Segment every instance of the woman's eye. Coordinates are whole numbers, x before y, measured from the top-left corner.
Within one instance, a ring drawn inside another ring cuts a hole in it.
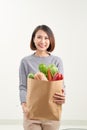
[[[48,37],[44,37],[44,38],[41,36],[37,36],[37,39],[41,39],[48,40],[49,38]]]
[[[40,36],[36,37],[39,39],[42,37]]]
[[[45,39],[50,39],[47,37],[45,37]]]

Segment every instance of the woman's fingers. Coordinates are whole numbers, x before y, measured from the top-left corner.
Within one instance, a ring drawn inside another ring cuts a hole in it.
[[[65,100],[53,100],[53,102],[60,105],[60,104],[64,104],[65,102]]]
[[[64,99],[65,97],[65,95],[64,94],[56,93],[55,93],[53,97],[55,98]]]
[[[53,101],[54,102],[57,104],[61,104],[65,103],[65,95],[63,94],[55,93],[53,97],[54,98]]]

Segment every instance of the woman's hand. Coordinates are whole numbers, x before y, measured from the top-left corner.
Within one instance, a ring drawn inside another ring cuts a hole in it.
[[[27,107],[26,103],[22,103],[22,108],[23,112],[26,117],[26,119],[29,115],[29,111]]]
[[[64,91],[63,89],[62,94],[58,93],[55,93],[53,97],[54,98],[53,101],[54,102],[57,104],[64,104],[65,102],[65,96]]]

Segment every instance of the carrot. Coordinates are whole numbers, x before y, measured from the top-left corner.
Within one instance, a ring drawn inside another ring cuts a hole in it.
[[[52,81],[53,78],[51,72],[49,68],[47,71],[47,77],[49,81]]]

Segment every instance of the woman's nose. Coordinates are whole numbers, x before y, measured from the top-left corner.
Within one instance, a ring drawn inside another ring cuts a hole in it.
[[[43,37],[41,40],[41,43],[44,43],[45,41],[45,39]]]

